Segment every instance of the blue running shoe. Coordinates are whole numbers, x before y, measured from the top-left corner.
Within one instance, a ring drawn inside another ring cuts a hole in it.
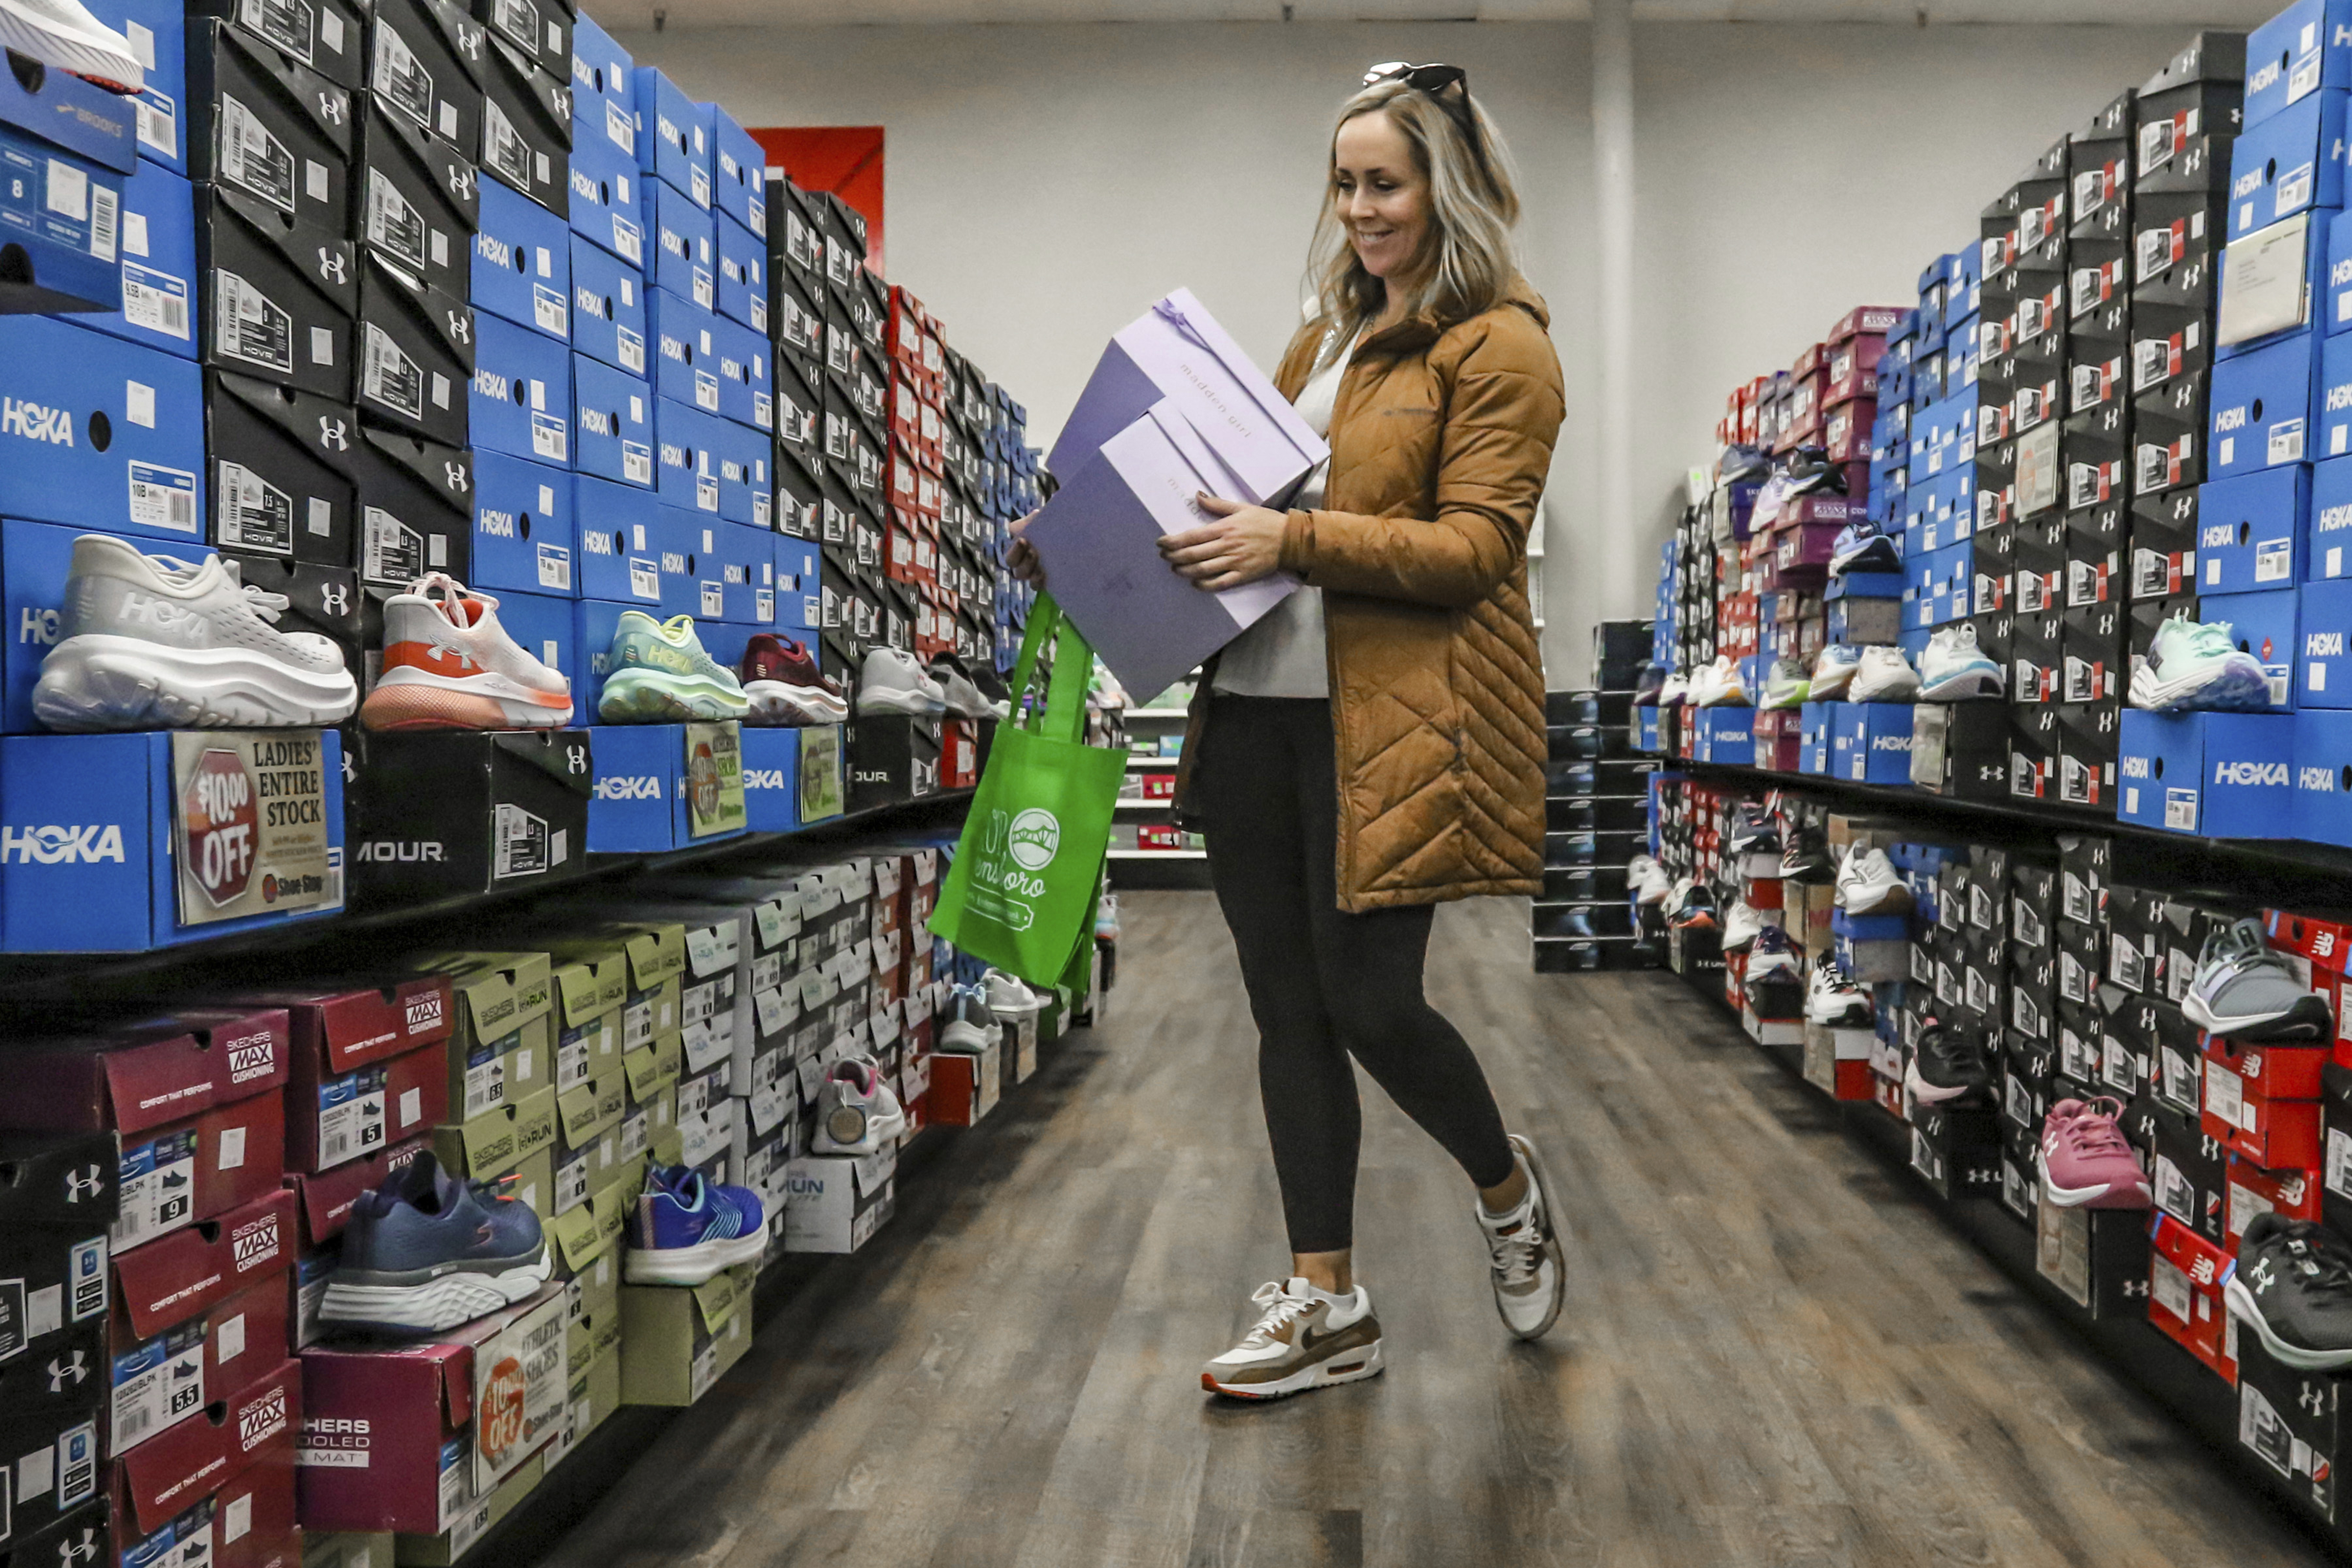
[[[326,1286],[319,1314],[323,1322],[405,1335],[438,1333],[530,1297],[549,1279],[551,1265],[538,1217],[528,1205],[489,1184],[470,1183],[444,1171],[431,1152],[422,1152],[358,1200],[347,1222],[338,1267]]]
[[[625,1269],[625,1282],[639,1285],[698,1285],[732,1266],[759,1260],[766,1246],[765,1214],[760,1196],[746,1188],[709,1182],[700,1172],[686,1167],[655,1167],[630,1215]]]
[[[1833,543],[1829,570],[1832,575],[1842,576],[1858,573],[1899,572],[1904,562],[1899,542],[1868,520],[1850,523],[1839,532]]]

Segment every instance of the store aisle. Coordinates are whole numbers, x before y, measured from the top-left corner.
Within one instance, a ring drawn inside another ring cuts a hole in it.
[[[1571,1221],[1570,1261],[1584,1264],[1559,1329],[1534,1348],[1509,1342],[1495,1317],[1466,1191],[1437,1150],[1370,1090],[1359,1258],[1385,1325],[1391,1370],[1382,1379],[1260,1408],[1214,1403],[1197,1389],[1196,1364],[1235,1337],[1250,1289],[1281,1269],[1279,1215],[1255,1097],[1251,1031],[1229,943],[1206,893],[1129,894],[1114,1017],[1070,1043],[993,1131],[949,1151],[907,1188],[902,1215],[864,1255],[834,1263],[549,1561],[552,1568],[1153,1564],[1521,1564],[2280,1563],[2324,1561],[2159,1412],[2119,1383],[1840,1131],[1826,1107],[1755,1054],[1722,1018],[1666,975],[1539,977],[1527,972],[1524,906],[1494,900],[1442,912],[1432,992],[1479,1048],[1514,1122],[1542,1139]]]

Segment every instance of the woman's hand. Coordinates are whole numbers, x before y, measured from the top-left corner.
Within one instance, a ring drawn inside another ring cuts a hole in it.
[[[1033,512],[1009,524],[1013,537],[1009,542],[1006,555],[1006,566],[1017,579],[1040,591],[1046,588],[1046,573],[1033,546],[1020,536],[1027,525],[1037,514]]]
[[[1180,574],[1205,592],[1220,592],[1265,578],[1279,569],[1281,547],[1288,522],[1286,512],[1202,494],[1198,499],[1200,507],[1216,519],[1207,526],[1162,537],[1158,543],[1164,559]]]

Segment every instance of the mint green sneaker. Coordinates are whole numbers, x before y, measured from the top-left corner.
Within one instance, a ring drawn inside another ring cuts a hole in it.
[[[599,701],[599,717],[605,723],[652,723],[742,719],[751,706],[736,676],[708,656],[697,637],[692,618],[683,614],[661,624],[641,611],[628,610],[620,616],[606,659],[606,674]]]

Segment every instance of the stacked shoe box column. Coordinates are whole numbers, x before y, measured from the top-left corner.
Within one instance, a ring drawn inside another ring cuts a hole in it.
[[[1656,942],[1642,942],[1623,867],[1636,854],[1653,853],[1648,782],[1655,766],[1630,756],[1626,728],[1638,658],[1596,662],[1603,689],[1547,694],[1550,759],[1547,765],[1545,891],[1530,910],[1535,962],[1538,973],[1643,967],[1656,963]]]
[[[595,722],[605,658],[619,616],[631,608],[659,616],[663,599],[654,436],[655,411],[647,285],[651,255],[643,197],[635,65],[592,18],[580,16],[573,24],[569,208],[572,404],[570,512],[575,544],[575,712],[583,722]]]
[[[823,552],[838,575],[842,625],[824,628],[838,662],[826,668],[853,684],[865,651],[887,640],[882,516],[874,504],[879,495],[881,447],[871,420],[863,411],[865,387],[880,385],[857,319],[867,300],[858,277],[864,272],[865,229],[863,218],[833,193],[810,193],[808,205],[823,244],[824,295],[815,304],[825,312],[820,399],[824,509],[820,517]]]
[[[778,534],[778,631],[818,652],[823,630],[840,627],[843,613],[839,568],[829,574],[815,554],[824,529],[823,405],[824,334],[823,238],[805,197],[782,171],[770,171],[766,180],[769,310],[775,423],[774,513]]]
[[[881,373],[886,384],[884,477],[888,515],[886,541],[886,577],[911,594],[916,605],[910,648],[921,662],[953,646],[940,637],[940,535],[944,500],[940,403],[943,365],[937,349],[938,336],[919,301],[901,287],[890,289]]]
[[[640,174],[640,208],[646,246],[647,345],[654,395],[653,416],[657,515],[655,539],[661,575],[661,614],[717,620],[724,609],[716,572],[709,576],[709,605],[705,609],[702,534],[722,519],[718,461],[720,396],[716,349],[717,219],[711,206],[711,156],[708,119],[662,71],[641,65],[635,71],[636,153]]]
[[[701,578],[720,583],[720,646],[710,651],[724,663],[737,665],[750,636],[776,626],[776,411],[772,328],[765,153],[718,104],[700,105],[711,146],[716,284],[713,331],[720,397],[719,424],[713,427],[721,491],[721,518],[731,526],[712,531],[719,556],[715,570],[706,562]]]

